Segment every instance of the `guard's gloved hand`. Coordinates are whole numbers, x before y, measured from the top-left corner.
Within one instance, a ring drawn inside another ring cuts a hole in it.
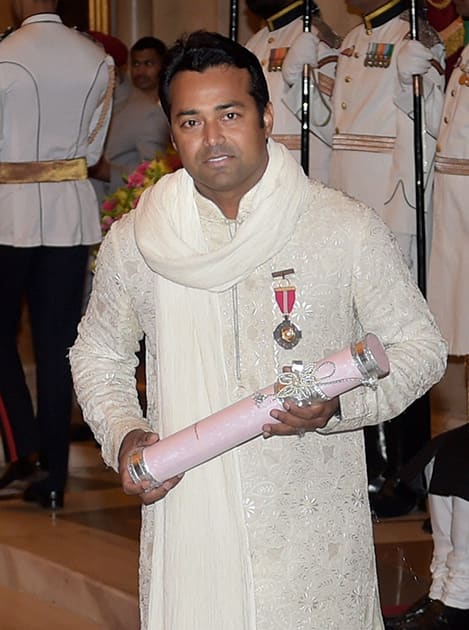
[[[408,85],[412,83],[413,75],[423,75],[427,73],[431,67],[432,55],[430,51],[417,40],[407,40],[399,52],[397,59],[397,67],[399,79],[402,85]]]
[[[309,32],[304,32],[299,35],[290,48],[283,63],[282,72],[284,80],[290,85],[293,85],[302,75],[304,65],[307,64],[314,68],[318,66],[318,53],[319,39],[316,34]]]

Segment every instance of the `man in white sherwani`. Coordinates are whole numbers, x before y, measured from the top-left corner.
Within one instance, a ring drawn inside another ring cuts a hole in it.
[[[92,296],[70,356],[76,391],[86,419],[100,444],[107,464],[120,471],[124,492],[140,495],[144,505],[140,566],[141,630],[281,630],[303,628],[310,630],[379,630],[383,628],[376,575],[363,446],[362,426],[392,418],[439,379],[445,370],[446,346],[386,226],[372,210],[340,193],[308,179],[283,144],[272,141],[273,111],[265,78],[257,58],[245,48],[218,34],[198,32],[174,44],[163,72],[162,105],[170,121],[173,142],[185,167],[145,191],[135,211],[115,223],[100,249]],[[301,407],[291,403],[270,413],[279,423],[266,421],[261,436],[153,489],[147,481],[132,483],[127,467],[131,453],[271,384],[283,367],[298,359],[310,363],[357,340],[366,331],[374,331],[387,347],[391,374],[380,381],[375,390],[363,387],[336,398]],[[289,307],[289,334],[280,339],[273,334],[284,319],[274,296],[278,272],[284,270],[296,299]],[[136,352],[143,337],[146,348],[148,412],[144,418],[135,387]]]
[[[311,72],[317,88],[311,103],[310,114],[313,127],[329,128],[332,123],[332,113],[329,101],[332,92],[340,38],[319,16],[319,9],[315,2],[311,2],[311,33],[303,35],[303,22],[304,4],[302,0],[247,0],[247,6],[252,12],[265,20],[266,25],[249,40],[246,45],[260,60],[266,77],[273,105],[276,113],[273,134],[275,140],[281,142],[287,147],[299,163],[301,158],[301,123],[283,101],[284,96],[289,90],[289,82],[282,74],[283,62],[290,47],[297,41],[308,48],[313,41],[314,51],[314,59],[310,59]],[[321,136],[309,134],[309,176],[327,184],[331,146],[325,138],[331,132],[327,132]]]
[[[66,484],[72,387],[67,351],[73,341],[80,316],[89,245],[99,243],[101,235],[99,211],[95,194],[87,178],[87,168],[98,160],[101,154],[111,111],[114,71],[112,60],[89,38],[63,25],[56,11],[56,2],[44,0],[18,0],[15,5],[22,26],[0,43],[0,268],[0,292],[2,299],[0,314],[0,394],[2,403],[2,434],[11,464],[0,481],[0,486],[5,487],[15,480],[29,477],[36,469],[37,452],[41,454],[41,463],[48,472],[46,479],[27,488],[24,498],[47,507],[61,507]],[[37,372],[37,411],[35,415],[16,345],[16,338],[23,296],[28,300]]]

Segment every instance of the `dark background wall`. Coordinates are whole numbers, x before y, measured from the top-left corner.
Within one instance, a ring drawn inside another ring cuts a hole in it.
[[[78,28],[80,30],[88,30],[88,0],[59,0],[58,5],[58,12],[65,24],[69,26]]]

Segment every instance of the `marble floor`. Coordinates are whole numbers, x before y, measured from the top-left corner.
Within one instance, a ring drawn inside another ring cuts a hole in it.
[[[138,500],[122,494],[116,473],[104,467],[94,440],[81,439],[71,444],[70,479],[64,509],[53,513],[23,502],[20,497],[21,487],[17,487],[8,495],[0,497],[0,629],[8,630],[138,630],[137,571],[140,513]],[[429,583],[429,565],[432,549],[431,536],[421,528],[428,515],[424,512],[415,512],[403,517],[374,522],[375,542],[382,603],[386,611],[391,612],[410,603],[426,591]],[[449,367],[447,375],[432,394],[432,431],[436,433],[466,421],[466,404],[464,372],[458,363]],[[82,439],[84,432],[78,409],[74,409],[74,433]]]

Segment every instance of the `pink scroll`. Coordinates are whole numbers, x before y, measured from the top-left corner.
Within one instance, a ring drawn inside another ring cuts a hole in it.
[[[300,362],[293,362],[291,368],[279,375],[277,382],[177,432],[150,446],[138,449],[129,456],[128,470],[135,484],[148,479],[153,486],[158,486],[166,480],[201,464],[260,435],[264,424],[278,422],[269,415],[273,408],[282,408],[284,400],[291,399],[300,404],[321,400],[328,400],[361,385],[376,387],[377,379],[389,374],[389,363],[383,346],[375,334],[369,333],[360,341],[316,363],[305,365]]]

